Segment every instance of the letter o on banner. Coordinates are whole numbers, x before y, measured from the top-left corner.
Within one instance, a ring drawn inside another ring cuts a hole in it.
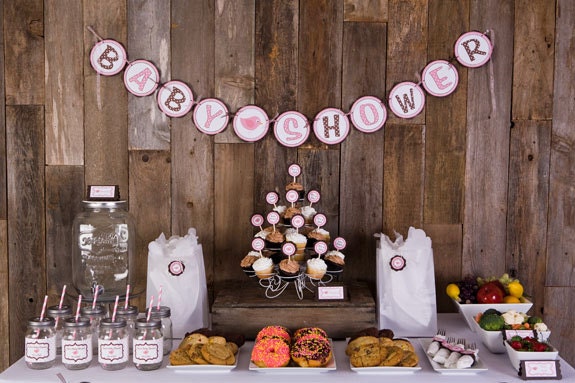
[[[376,132],[384,126],[387,118],[387,111],[382,101],[375,97],[371,96],[364,96],[355,101],[350,110],[350,118],[353,125],[362,132],[367,133]]]
[[[344,112],[338,109],[332,108],[328,108],[321,111],[317,114],[313,125],[314,133],[319,140],[329,145],[336,144],[342,142],[347,136],[349,134],[350,126],[349,120]]]
[[[160,109],[169,117],[181,117],[186,115],[191,109],[193,105],[193,94],[190,88],[182,82],[178,81],[171,81],[161,86],[157,95],[157,102]]]
[[[403,82],[396,85],[391,91],[389,95],[389,107],[396,116],[407,119],[412,118],[419,114],[422,110],[425,104],[425,95],[422,89],[416,84],[412,82]]]
[[[480,32],[473,31],[462,34],[455,43],[455,55],[459,63],[465,66],[474,68],[479,67],[488,62],[492,54],[493,48],[489,38]]]
[[[102,40],[95,44],[90,53],[90,63],[94,70],[98,73],[105,76],[111,76],[120,72],[124,67],[127,61],[127,56],[124,47],[118,42],[114,40]]]
[[[422,75],[422,84],[426,91],[432,95],[438,97],[444,97],[454,92],[458,84],[458,73],[456,67],[444,60],[438,60],[430,63],[424,68]]]

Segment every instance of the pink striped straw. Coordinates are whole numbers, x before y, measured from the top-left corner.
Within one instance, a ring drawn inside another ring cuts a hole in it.
[[[77,310],[76,308],[75,321],[77,322],[80,315],[80,311],[82,299],[82,295],[79,295],[78,297]]]
[[[153,305],[154,297],[152,296],[151,295],[150,302],[147,315],[146,321],[149,322],[149,321],[151,317],[151,313]]]
[[[63,304],[64,296],[65,296],[66,288],[68,286],[64,285],[62,291],[59,304],[58,308],[61,309]]]
[[[92,305],[92,309],[94,309],[95,308],[98,296],[99,289],[97,285],[94,293],[94,297]]]
[[[160,285],[158,296],[158,300],[156,309],[158,310],[160,309],[161,301],[162,297],[163,287],[164,286]]]
[[[126,295],[125,300],[124,309],[127,309],[129,304],[129,297],[130,289],[130,285],[128,284],[126,288]]]
[[[118,306],[119,297],[120,296],[116,295],[115,302],[113,310],[112,318],[112,322],[115,322],[116,314]]]
[[[43,300],[43,305],[41,311],[40,317],[40,321],[43,321],[45,314],[47,304],[48,296],[49,295],[45,295],[44,302]]]

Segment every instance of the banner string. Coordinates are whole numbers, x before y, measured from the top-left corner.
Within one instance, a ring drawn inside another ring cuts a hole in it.
[[[493,60],[489,60],[488,64],[489,80],[489,84],[491,103],[491,114],[494,119],[497,112],[497,107],[495,91],[495,80]],[[495,38],[493,29],[488,29],[484,34],[488,35],[493,46],[495,46]]]

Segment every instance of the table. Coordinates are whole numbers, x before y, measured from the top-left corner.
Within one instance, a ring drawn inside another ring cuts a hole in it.
[[[66,370],[59,361],[54,367],[44,370],[32,370],[26,367],[23,357],[0,375],[0,383],[4,382],[47,383],[60,381],[56,374],[61,373],[69,383],[91,382],[95,383],[134,382],[142,383],[151,382],[155,383],[162,382],[192,382],[197,383],[219,381],[255,383],[259,382],[292,383],[298,380],[306,382],[329,383],[350,382],[359,383],[391,380],[398,383],[432,382],[460,382],[464,380],[467,383],[482,382],[502,383],[523,382],[509,362],[507,354],[492,354],[482,345],[478,336],[469,329],[460,314],[438,314],[438,324],[440,328],[445,328],[448,336],[475,341],[479,346],[479,357],[488,370],[477,374],[455,375],[440,374],[434,370],[425,355],[419,339],[411,339],[419,356],[421,369],[411,374],[395,375],[377,375],[359,374],[351,370],[345,351],[346,341],[334,341],[334,351],[336,362],[336,370],[319,373],[314,373],[313,369],[303,369],[296,372],[283,370],[271,373],[265,373],[249,370],[250,355],[253,342],[248,342],[240,349],[238,365],[234,370],[226,372],[184,372],[177,372],[172,369],[164,368],[168,361],[164,359],[164,366],[158,370],[146,372],[137,370],[132,364],[119,371],[108,371],[101,369],[96,359],[88,369],[77,371]],[[562,382],[575,382],[575,369],[561,358],[560,363],[563,378]]]

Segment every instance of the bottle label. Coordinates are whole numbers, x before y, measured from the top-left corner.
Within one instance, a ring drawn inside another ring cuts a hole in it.
[[[73,364],[71,365],[82,364],[91,361],[93,357],[91,335],[87,339],[83,340],[62,340],[62,362],[65,364]]]
[[[109,340],[99,340],[98,345],[98,359],[99,363],[108,364],[115,364],[124,363],[128,361],[128,339],[129,338],[125,337],[121,339]]]
[[[137,364],[153,364],[161,362],[163,358],[163,338],[158,339],[144,340],[138,340],[134,339],[133,344],[133,362]]]
[[[48,362],[56,359],[56,341],[54,335],[52,337],[41,339],[26,338],[25,343],[25,361],[31,363],[37,363]]]

